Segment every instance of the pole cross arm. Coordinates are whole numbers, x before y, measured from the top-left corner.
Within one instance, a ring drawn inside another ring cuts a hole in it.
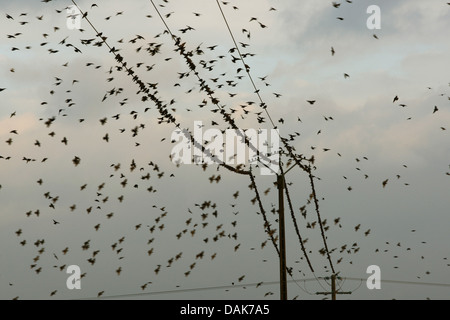
[[[332,295],[333,293],[334,292],[317,292],[314,294],[319,295]],[[338,292],[340,291],[334,293],[337,294],[348,295],[352,294],[352,292]]]

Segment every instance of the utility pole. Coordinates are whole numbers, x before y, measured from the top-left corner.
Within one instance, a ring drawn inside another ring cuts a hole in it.
[[[279,199],[279,238],[280,260],[280,300],[287,300],[287,283],[286,260],[285,232],[284,206],[284,175],[280,173],[277,177],[277,183]]]
[[[336,274],[333,274],[331,277],[331,292],[316,292],[316,295],[330,295],[332,296],[332,300],[337,300],[337,298],[336,298],[339,293],[341,295],[346,294],[352,294],[352,292],[347,292],[337,291],[336,288],[336,278],[337,280]],[[327,279],[326,277],[325,279]]]
[[[332,300],[336,300],[336,276],[334,273],[331,277],[332,285]]]
[[[286,249],[285,230],[284,199],[285,179],[285,175],[294,168],[297,164],[294,165],[285,172],[283,172],[280,159],[280,174],[277,174],[277,180],[278,196],[279,206],[278,210],[279,218],[278,216],[279,224],[279,241],[280,263],[280,300],[287,300],[287,279],[286,256]]]

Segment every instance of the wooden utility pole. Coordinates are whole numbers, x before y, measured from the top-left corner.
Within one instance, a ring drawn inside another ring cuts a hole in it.
[[[286,260],[285,232],[284,206],[284,174],[278,174],[277,184],[279,196],[279,239],[280,261],[280,300],[287,300],[287,283]]]
[[[281,165],[281,157],[280,159],[280,172],[277,176],[278,199],[279,203],[278,213],[279,215],[279,241],[280,263],[280,300],[287,300],[287,279],[286,256],[286,251],[285,228],[284,194],[285,184],[285,175],[294,168],[298,164],[292,165],[284,174]]]
[[[336,298],[339,293],[340,295],[347,294],[352,294],[352,292],[347,292],[337,291],[336,288],[336,274],[333,274],[331,277],[331,292],[316,292],[317,295],[330,295],[332,296],[332,300],[337,300]],[[326,277],[325,279],[327,279]]]
[[[334,273],[331,277],[332,285],[332,300],[336,300],[336,276]]]

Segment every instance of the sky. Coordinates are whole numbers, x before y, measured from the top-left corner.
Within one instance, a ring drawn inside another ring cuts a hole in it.
[[[41,2],[26,0],[0,3],[0,143],[0,299],[254,299],[279,299],[279,258],[265,230],[264,220],[248,175],[239,175],[217,165],[174,164],[170,157],[177,142],[171,140],[176,126],[162,121],[153,101],[142,101],[142,93],[104,44],[99,45],[94,26],[136,74],[167,107],[181,127],[194,131],[194,122],[203,121],[203,130],[230,128],[218,111],[219,106],[231,114],[240,129],[277,129],[304,159],[314,156],[315,187],[329,251],[341,291],[353,293],[337,299],[448,299],[450,292],[449,212],[450,204],[450,38],[450,6],[443,0],[355,1],[322,1],[266,0],[226,1],[200,0],[155,1],[157,12],[150,1],[75,1],[89,20],[81,19],[81,30],[68,28],[66,8],[74,3],[64,0]],[[285,198],[287,266],[293,271],[288,277],[288,299],[323,300],[316,292],[330,291],[331,264],[321,250],[324,246],[314,204],[309,176],[297,166],[285,175],[295,219],[314,272],[310,269],[303,254],[289,206]],[[267,217],[277,236],[278,196],[276,176],[264,175],[252,164],[258,191]],[[165,28],[180,37],[198,70],[198,77],[190,71]],[[374,265],[381,267],[381,290],[367,289],[368,267]],[[82,274],[80,290],[67,288],[68,266],[78,265]],[[374,4],[380,8],[380,29],[369,29],[367,8]],[[205,92],[200,90],[199,80],[209,85],[219,102],[215,106]],[[247,74],[219,8],[222,9],[251,77]],[[287,170],[289,157],[281,157]]]

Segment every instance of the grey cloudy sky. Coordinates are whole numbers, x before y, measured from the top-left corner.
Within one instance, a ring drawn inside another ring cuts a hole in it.
[[[1,1],[0,89],[0,164],[0,299],[91,299],[104,290],[104,297],[140,293],[135,299],[278,299],[278,272],[277,253],[265,235],[260,209],[249,201],[255,197],[248,178],[210,165],[206,171],[194,165],[175,166],[170,160],[172,125],[157,123],[159,115],[153,103],[141,101],[137,87],[123,71],[118,71],[113,57],[105,46],[82,45],[81,40],[97,38],[86,20],[81,21],[83,32],[66,28],[66,8],[72,1],[55,0],[47,3],[32,1]],[[326,234],[335,268],[345,280],[341,290],[354,292],[349,299],[448,299],[450,287],[384,282],[381,290],[369,291],[363,283],[349,278],[365,278],[368,265],[379,265],[383,280],[449,284],[449,254],[450,109],[450,40],[450,6],[443,0],[421,1],[337,1],[341,7],[334,8],[331,1],[230,0],[223,8],[238,43],[249,44],[242,52],[255,54],[245,59],[282,137],[297,132],[301,135],[292,142],[298,153],[314,157],[321,214],[330,227]],[[179,75],[188,71],[150,1],[93,1],[81,1],[76,2],[95,26],[120,53],[145,83],[158,83],[158,97],[166,103],[174,99],[175,116],[182,126],[193,129],[194,121],[202,121],[207,129],[215,120],[221,129],[228,128],[212,105],[198,107],[207,96],[199,90],[198,80],[192,75],[181,79]],[[190,51],[200,45],[205,54],[193,56],[194,62],[204,61],[213,66],[212,72],[200,67],[199,75],[206,80],[227,110],[234,109],[237,125],[242,128],[271,128],[270,122],[258,123],[255,113],[262,111],[250,81],[241,70],[242,64],[232,62],[232,42],[215,0],[155,1],[171,30],[182,37]],[[302,236],[316,272],[312,274],[303,257],[289,212],[287,216],[287,258],[295,279],[310,279],[331,276],[327,260],[318,252],[323,246],[319,228],[308,228],[316,219],[313,206],[307,203],[311,190],[306,173],[296,169],[289,173],[290,192]],[[273,176],[255,176],[260,193],[269,192],[262,198],[270,220],[275,227],[277,195]],[[289,298],[322,299],[313,293],[329,288],[325,280],[289,283]],[[86,275],[82,280],[82,290],[67,290],[65,267],[77,264]],[[381,30],[368,30],[366,7],[376,4],[381,8]],[[149,43],[162,44],[160,53],[152,56],[145,51]],[[135,138],[130,131],[142,123],[144,127]],[[208,178],[221,174],[221,182],[211,184]],[[298,209],[306,204],[307,213],[305,220]],[[56,119],[49,129],[44,122],[52,116]],[[124,91],[101,99],[112,89]],[[82,161],[76,168],[72,162],[76,155]],[[212,287],[217,289],[189,291],[185,289]],[[98,249],[94,266],[88,261]],[[251,101],[257,102],[245,108],[249,115],[240,107]],[[207,200],[215,207],[199,208]],[[184,33],[179,30],[189,26],[195,29]],[[149,165],[151,161],[159,166],[160,172]],[[36,247],[35,241],[44,239],[45,243]],[[129,171],[133,159],[137,169]],[[86,240],[90,249],[81,249]],[[82,50],[78,54],[69,43]],[[48,207],[57,196],[54,208]],[[109,143],[103,139],[108,132]],[[217,45],[214,51],[206,48]]]

